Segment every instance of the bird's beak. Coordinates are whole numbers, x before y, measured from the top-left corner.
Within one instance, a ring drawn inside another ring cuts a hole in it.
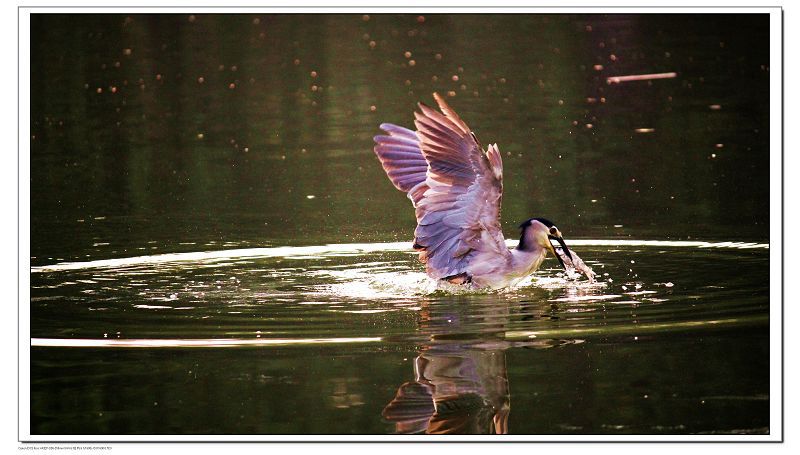
[[[552,240],[558,241],[567,257],[571,260],[573,259],[569,249],[566,245],[563,237],[558,236],[548,235],[548,237],[551,241],[550,243],[551,247],[551,250],[558,260],[563,268],[566,270],[566,266],[560,256],[555,250],[555,248],[552,243]]]

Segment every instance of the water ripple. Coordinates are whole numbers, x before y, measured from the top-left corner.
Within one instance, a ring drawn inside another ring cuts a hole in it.
[[[255,248],[194,252],[174,253],[78,262],[66,262],[49,265],[31,267],[31,273],[40,273],[97,268],[120,268],[153,264],[161,264],[177,262],[194,262],[219,265],[219,262],[234,259],[253,258],[270,258],[315,259],[325,257],[351,256],[372,253],[397,251],[413,253],[410,242],[389,242],[381,243],[328,244],[315,246]],[[769,249],[769,243],[734,242],[678,241],[646,240],[629,240],[575,239],[570,241],[571,246],[667,247],[696,248]],[[508,247],[516,246],[517,240],[507,240]]]

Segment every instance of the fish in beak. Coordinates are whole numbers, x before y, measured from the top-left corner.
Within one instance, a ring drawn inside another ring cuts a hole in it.
[[[550,241],[551,251],[558,260],[562,267],[566,270],[567,268],[564,262],[559,254],[555,251],[555,247],[552,241],[555,240],[559,243],[563,251],[568,258],[572,261],[573,259],[569,249],[566,245],[563,237],[554,235],[547,235]]]

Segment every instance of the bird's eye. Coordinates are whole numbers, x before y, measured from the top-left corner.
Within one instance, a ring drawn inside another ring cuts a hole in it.
[[[558,230],[557,229],[557,228],[553,226],[553,227],[550,228],[549,231],[551,235],[557,235]]]

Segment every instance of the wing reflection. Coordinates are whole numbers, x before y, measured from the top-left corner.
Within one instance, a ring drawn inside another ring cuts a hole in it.
[[[501,337],[509,318],[507,305],[487,311],[470,312],[469,306],[459,302],[439,303],[424,305],[421,313],[420,331],[432,339],[420,351],[414,362],[414,381],[404,383],[399,387],[394,398],[384,409],[382,415],[388,421],[394,423],[396,432],[402,434],[507,434],[510,399],[504,350],[509,346]]]

